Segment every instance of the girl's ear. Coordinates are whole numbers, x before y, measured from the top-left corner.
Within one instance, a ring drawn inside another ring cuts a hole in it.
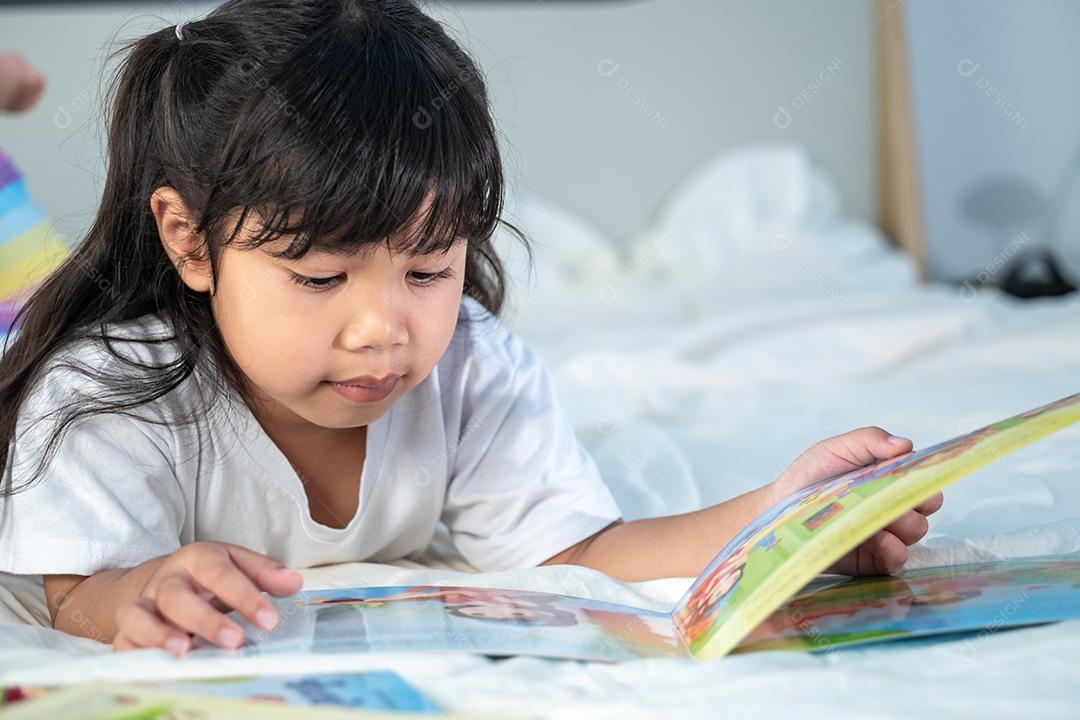
[[[167,254],[185,284],[195,292],[213,292],[213,279],[212,270],[203,237],[193,232],[194,222],[186,204],[175,189],[167,186],[156,188],[150,199],[150,206],[155,218],[160,238]]]

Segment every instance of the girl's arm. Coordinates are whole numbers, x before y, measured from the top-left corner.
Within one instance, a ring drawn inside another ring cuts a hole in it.
[[[747,524],[768,508],[806,485],[908,452],[912,448],[909,440],[892,436],[880,428],[868,427],[825,440],[808,449],[774,482],[719,504],[684,514],[624,522],[618,521],[541,564],[575,564],[594,568],[623,581],[634,582],[664,577],[697,577],[720,550]],[[848,574],[889,574],[899,569],[907,559],[907,546],[921,540],[928,528],[926,516],[940,508],[943,497],[939,494],[903,515],[830,567],[827,571]]]
[[[54,628],[70,634],[85,637],[104,643],[111,643],[117,634],[116,612],[120,605],[139,595],[147,580],[168,556],[160,556],[132,568],[109,569],[90,576],[74,575],[44,575],[45,596]]]
[[[770,484],[716,505],[684,514],[637,520],[631,522],[617,521],[603,530],[546,561],[541,565],[572,564],[595,568],[621,581],[634,582],[664,577],[696,577],[727,542],[762,511],[781,498],[776,496],[776,488]]]

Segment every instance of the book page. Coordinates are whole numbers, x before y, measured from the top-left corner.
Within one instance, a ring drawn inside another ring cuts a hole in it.
[[[728,543],[697,579],[675,609],[674,620],[695,657],[708,658],[724,655],[784,602],[858,544],[953,481],[1025,445],[1080,420],[1080,395],[1074,395],[916,452],[815,483],[792,494],[754,520]]]
[[[377,651],[429,651],[462,652],[489,655],[529,655],[611,662],[653,656],[689,656],[670,614],[588,599],[525,590],[448,586],[394,586],[304,591],[286,599],[268,597],[280,610],[283,622],[270,634],[250,625],[240,614],[229,613],[245,630],[245,644],[236,650],[221,650],[203,642],[196,645],[189,656],[252,655],[284,652],[325,653]]]
[[[148,683],[138,683],[162,692],[210,695],[235,699],[265,701],[292,706],[315,705],[331,705],[354,708],[419,712],[438,712],[440,708],[395,672],[380,670],[354,673],[331,673],[285,676],[270,675],[260,676],[233,676]]]
[[[753,630],[736,648],[734,653],[774,649],[826,652],[847,646],[885,640],[965,632],[970,636],[958,648],[959,653],[969,653],[980,636],[994,633],[1005,628],[1080,618],[1080,553],[1057,557],[1028,558],[908,570],[889,576],[849,578],[830,575],[813,582]]]

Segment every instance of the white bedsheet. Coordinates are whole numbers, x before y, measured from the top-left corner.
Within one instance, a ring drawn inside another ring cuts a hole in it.
[[[614,262],[615,246],[577,219],[524,199],[515,208],[544,247],[535,287],[516,297],[511,323],[540,351],[553,369],[561,396],[629,518],[684,511],[717,502],[768,481],[811,442],[864,424],[878,424],[925,445],[1080,390],[1080,298],[1021,303],[964,289],[915,287],[910,266],[869,227],[838,215],[829,186],[795,148],[764,148],[720,158],[676,191],[655,224]],[[29,578],[8,578],[0,589],[0,609],[11,623],[0,627],[0,683],[106,678],[140,678],[373,667],[396,669],[449,710],[514,712],[549,717],[790,717],[1077,717],[1080,713],[1080,621],[982,635],[965,641],[891,644],[812,656],[774,651],[705,662],[650,660],[611,665],[519,658],[497,661],[463,655],[382,654],[177,662],[160,650],[108,655],[106,647],[26,623],[44,617],[38,589]],[[951,486],[926,540],[912,549],[909,567],[1080,550],[1080,428],[1071,428],[1010,456]],[[437,546],[423,563],[351,564],[304,570],[306,587],[416,583],[471,584],[548,590],[667,610],[682,595],[691,579],[675,578],[626,585],[584,568],[554,567],[478,575]],[[717,245],[698,262],[680,259],[678,237],[697,247]]]

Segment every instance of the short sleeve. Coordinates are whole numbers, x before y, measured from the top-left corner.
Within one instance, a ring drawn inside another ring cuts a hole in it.
[[[26,485],[40,458],[56,421],[54,411],[73,401],[70,382],[57,381],[59,369],[54,369],[28,398],[18,420],[15,439],[11,442],[3,485],[6,492],[15,487],[16,493],[0,497],[0,571],[18,574],[67,574],[90,575],[106,569],[129,567],[178,549],[185,516],[183,496],[167,454],[145,424],[132,417],[110,413],[85,415],[71,423],[64,432],[50,460],[31,485]]]
[[[577,439],[570,420],[557,399],[549,371],[523,342],[474,301],[468,347],[460,375],[462,403],[460,436],[452,465],[442,518],[458,551],[475,567],[485,570],[533,567],[620,519],[621,513],[592,458]]]

